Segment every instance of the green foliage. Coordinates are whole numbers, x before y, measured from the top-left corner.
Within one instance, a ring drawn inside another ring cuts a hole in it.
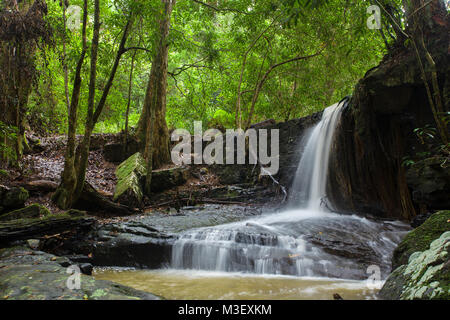
[[[431,125],[426,125],[425,127],[421,128],[417,128],[412,131],[415,133],[419,140],[421,144],[425,144],[425,141],[429,139],[434,139],[436,134],[436,128],[429,126]]]
[[[6,158],[13,159],[13,161],[16,157],[16,154],[11,145],[14,145],[10,142],[13,141],[17,138],[17,127],[11,126],[9,126],[1,121],[0,122],[0,156],[2,155]]]
[[[178,1],[173,10],[169,40],[168,87],[166,117],[169,127],[192,129],[194,119],[209,126],[218,125],[226,128],[234,126],[234,120],[239,80],[245,52],[251,47],[247,58],[242,81],[241,107],[243,120],[248,119],[254,89],[270,66],[297,56],[313,54],[323,49],[320,55],[314,58],[287,64],[273,70],[262,88],[252,120],[257,122],[270,118],[280,121],[303,116],[319,111],[352,92],[354,86],[367,70],[376,65],[387,50],[380,32],[366,28],[368,2],[356,0],[257,0],[219,0],[214,2],[215,10],[192,1]],[[96,102],[98,101],[108,78],[127,14],[132,11],[137,14],[127,47],[140,47],[146,50],[131,50],[124,54],[95,132],[117,132],[124,129],[131,64],[131,57],[135,54],[130,105],[129,125],[136,126],[141,112],[159,28],[158,23],[162,8],[161,1],[127,0],[108,0],[101,2],[101,31],[97,72]],[[38,79],[29,100],[28,117],[31,128],[40,133],[65,133],[67,129],[67,105],[64,86],[63,57],[63,38],[66,43],[66,61],[69,77],[69,92],[71,92],[76,63],[81,51],[81,30],[64,30],[60,2],[48,1],[48,14],[46,18],[54,30],[54,46],[42,48],[36,55]],[[81,90],[77,133],[83,134],[87,105],[90,51],[89,49],[82,70],[83,81]],[[92,35],[92,21],[88,21],[88,46]],[[69,4],[82,7],[83,0],[73,0]],[[399,1],[383,1],[396,9]],[[89,2],[89,14],[93,14],[93,4]]]

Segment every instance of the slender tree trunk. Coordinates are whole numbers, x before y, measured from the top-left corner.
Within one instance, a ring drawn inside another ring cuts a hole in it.
[[[144,147],[145,151],[150,142],[152,146],[152,168],[158,168],[170,161],[169,140],[169,135],[165,117],[166,113],[167,74],[168,54],[168,45],[167,40],[169,33],[171,13],[175,4],[175,0],[163,0],[164,10],[164,16],[160,21],[160,35],[158,47],[152,66],[147,87],[143,110],[141,114],[136,135],[138,141],[145,142]],[[154,108],[154,118],[153,131],[150,136],[147,133],[147,125],[152,117],[150,111]],[[148,141],[147,137],[151,137],[153,141]]]
[[[75,164],[75,168],[77,172],[77,182],[75,190],[74,200],[78,199],[82,191],[84,184],[86,171],[88,162],[90,142],[91,136],[94,126],[93,120],[96,88],[96,76],[98,51],[100,24],[100,11],[99,0],[94,0],[94,23],[90,62],[90,76],[89,85],[88,104],[84,135],[83,140],[76,154]]]
[[[64,81],[65,95],[68,113],[69,112],[70,106],[69,90],[68,85],[68,71],[66,57],[67,59],[66,48],[66,9],[65,0],[61,0],[62,6],[63,28],[63,38],[62,36],[63,52],[62,63],[64,74]]]
[[[87,5],[87,0],[84,0],[83,9],[82,41],[82,51],[79,58],[76,69],[71,101],[69,109],[68,122],[68,133],[65,157],[64,168],[61,179],[61,184],[53,196],[53,201],[61,208],[66,209],[72,205],[77,179],[75,164],[76,133],[77,117],[77,112],[80,93],[82,80],[81,77],[81,70],[87,50],[86,34],[88,3]]]
[[[124,147],[124,151],[126,154],[128,147],[127,148],[128,141],[128,134],[129,128],[128,130],[129,118],[129,114],[131,102],[131,97],[133,81],[133,73],[134,69],[135,57],[137,52],[136,49],[133,53],[131,60],[131,64],[129,77],[128,96],[127,103],[127,107],[125,117],[125,123],[124,142],[123,140]]]
[[[93,90],[93,93],[89,95],[89,99],[93,99],[89,102],[88,111],[85,127],[85,132],[82,143],[78,149],[78,152],[76,158],[77,185],[73,201],[76,201],[80,196],[85,184],[85,179],[88,162],[91,136],[95,126],[98,121],[103,109],[110,90],[112,86],[122,55],[126,52],[125,45],[129,35],[134,19],[134,15],[131,14],[123,31],[122,38],[117,51],[116,57],[107,82],[103,90],[102,95],[94,111],[93,107],[94,105],[95,89],[95,80],[94,85],[90,86],[90,91]],[[98,25],[98,30],[100,26]]]
[[[124,29],[122,37],[113,66],[99,102],[94,112],[95,84],[98,44],[100,24],[99,21],[99,0],[95,0],[94,27],[92,46],[90,78],[88,104],[88,112],[85,125],[85,133],[82,142],[75,153],[75,146],[76,110],[73,112],[72,104],[74,103],[74,95],[78,106],[79,91],[81,86],[81,78],[79,73],[82,63],[82,59],[80,58],[77,68],[75,79],[73,95],[69,117],[69,132],[68,145],[66,153],[65,166],[62,178],[62,184],[55,194],[53,199],[60,208],[69,208],[77,201],[83,190],[85,183],[85,178],[88,161],[90,142],[92,132],[101,114],[114,79],[121,57],[126,51],[125,46],[133,20],[133,14],[131,14]],[[83,19],[83,48],[82,57],[84,57],[86,50],[86,33],[85,18],[88,18],[86,12]],[[85,0],[85,13],[87,10],[87,0]]]

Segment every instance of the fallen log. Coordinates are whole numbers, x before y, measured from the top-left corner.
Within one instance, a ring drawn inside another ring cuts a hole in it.
[[[80,232],[89,230],[95,223],[95,219],[87,217],[79,211],[71,210],[66,213],[48,216],[43,218],[19,219],[10,221],[0,222],[0,243],[4,243],[17,240],[21,240],[33,238],[43,238],[46,236],[63,232],[68,230]]]
[[[54,182],[55,181],[43,180],[36,180],[32,181],[28,181],[17,184],[21,187],[22,187],[31,193],[45,193],[54,192],[58,187],[58,183]]]

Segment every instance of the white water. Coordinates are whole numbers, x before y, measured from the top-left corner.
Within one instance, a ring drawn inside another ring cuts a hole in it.
[[[182,234],[172,247],[171,268],[231,272],[238,272],[352,279],[367,279],[367,265],[378,264],[383,272],[388,272],[390,255],[401,238],[398,225],[391,223],[374,222],[357,216],[345,216],[330,212],[322,205],[326,196],[326,189],[329,155],[334,133],[344,104],[333,105],[324,110],[321,121],[310,131],[295,177],[289,200],[291,209],[285,212],[268,214],[250,220],[210,227],[190,230]]]
[[[290,202],[292,207],[303,207],[313,211],[322,210],[325,196],[330,151],[336,126],[340,118],[343,103],[337,103],[325,109],[323,113],[322,119],[312,130],[300,161],[292,187],[293,193],[291,193]]]

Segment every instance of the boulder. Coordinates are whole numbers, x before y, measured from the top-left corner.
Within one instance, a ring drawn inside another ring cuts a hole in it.
[[[125,147],[123,143],[111,143],[104,145],[103,150],[103,155],[105,159],[110,162],[117,163],[124,161],[131,156],[140,150],[138,142],[134,140],[130,140]]]
[[[449,253],[450,247],[450,231],[447,231],[431,243],[428,250],[415,252],[409,258],[408,262],[395,270],[388,278],[379,293],[379,298],[393,300],[397,299],[404,300],[428,299],[437,300],[450,300],[450,257]]]
[[[3,214],[0,215],[0,221],[9,221],[19,219],[21,219],[38,218],[42,216],[45,216],[50,215],[50,211],[45,207],[39,204],[33,204],[23,208],[19,209]]]
[[[212,171],[219,177],[219,182],[223,185],[239,184],[253,181],[252,180],[252,168],[254,168],[254,165],[213,165]],[[258,169],[253,171],[258,172]]]
[[[142,203],[143,195],[142,180],[145,179],[146,171],[146,166],[145,161],[141,154],[138,152],[120,164],[116,170],[117,182],[114,195],[114,200],[126,205],[134,207],[140,207]]]
[[[161,297],[109,281],[101,280],[97,280],[90,276],[83,274],[75,275],[77,269],[74,267],[72,272],[65,267],[70,262],[66,259],[63,263],[62,258],[40,251],[31,250],[25,247],[11,247],[13,248],[0,249],[0,256],[2,268],[0,268],[0,300],[159,300]],[[68,284],[69,276],[75,277],[79,276],[79,288],[69,288]],[[86,265],[82,269],[78,266],[82,272],[88,272],[93,269]]]
[[[5,190],[4,188],[2,193],[1,200],[1,206],[4,207],[4,210],[12,210],[16,209],[23,208],[26,201],[29,197],[29,194],[27,190],[21,187],[15,187]]]
[[[159,192],[170,189],[174,187],[182,185],[188,180],[189,176],[189,172],[187,168],[182,166],[181,167],[177,166],[172,168],[164,169],[152,170],[152,175],[151,192]]]
[[[393,270],[397,268],[401,265],[407,264],[409,258],[414,252],[427,250],[426,249],[430,246],[431,242],[439,237],[443,233],[450,230],[450,209],[445,211],[440,211],[435,213],[420,226],[407,234],[400,244],[397,247],[394,251],[392,261],[392,268]]]

